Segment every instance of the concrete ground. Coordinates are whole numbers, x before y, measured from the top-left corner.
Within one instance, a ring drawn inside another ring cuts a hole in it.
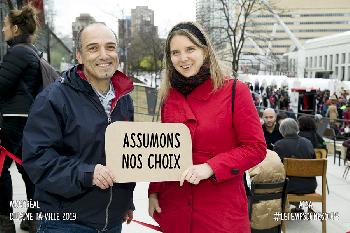
[[[327,232],[332,233],[343,233],[350,232],[350,173],[346,180],[342,177],[345,167],[342,162],[341,167],[336,164],[333,164],[333,157],[330,155],[328,162],[328,169],[327,176],[330,193],[327,197],[327,213],[335,212],[338,217],[334,220],[327,221]],[[145,222],[155,224],[155,223],[147,214],[148,205],[147,192],[148,183],[138,183],[135,190],[134,197],[134,201],[136,208],[134,215],[134,219]],[[321,233],[321,221],[314,221],[288,221],[286,231],[289,233]],[[13,178],[14,192],[13,200],[25,200],[25,190],[23,181],[15,166],[11,166],[11,173]],[[157,232],[132,222],[131,224],[123,226],[123,233],[151,233]],[[26,232],[19,229],[19,220],[15,220],[16,224],[17,233],[24,233]],[[314,203],[313,205],[316,211],[321,211],[321,207],[320,204]],[[14,212],[22,212],[23,210],[19,209],[15,209]],[[318,177],[318,183],[321,183]]]

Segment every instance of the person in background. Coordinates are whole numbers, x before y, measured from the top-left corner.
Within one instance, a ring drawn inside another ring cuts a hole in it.
[[[323,149],[327,149],[326,143],[325,142],[321,136],[317,133],[316,123],[313,117],[311,116],[303,116],[298,119],[299,129],[299,136],[306,138],[312,143],[313,147],[314,148]]]
[[[281,123],[279,129],[284,138],[280,140],[275,143],[274,150],[280,157],[282,162],[284,158],[310,159],[315,159],[315,155],[313,146],[311,142],[307,139],[298,135],[299,129],[297,122],[291,118],[285,118]],[[288,193],[301,194],[314,193],[316,189],[317,185],[316,178],[314,177],[300,178],[302,177],[288,177],[289,179],[287,190]],[[294,203],[296,206],[295,211],[302,211],[298,207],[298,203]]]
[[[192,154],[193,166],[186,168],[181,177],[179,182],[166,182],[150,183],[149,190],[149,214],[158,222],[164,233],[176,232],[187,233],[230,233],[235,232],[246,233],[250,232],[250,227],[246,193],[243,181],[243,175],[245,171],[261,162],[266,156],[266,145],[256,109],[253,103],[249,89],[245,84],[238,80],[235,87],[234,114],[232,107],[232,89],[234,81],[230,77],[224,76],[220,68],[211,44],[203,29],[198,24],[191,22],[183,22],[174,26],[168,35],[165,48],[165,66],[166,72],[161,85],[161,121],[168,123],[183,123],[188,127],[192,138]]]
[[[116,179],[106,164],[105,145],[105,129],[111,123],[117,121],[134,121],[134,110],[130,93],[133,89],[133,83],[127,76],[117,70],[119,63],[117,52],[117,38],[113,31],[102,23],[95,23],[86,26],[78,34],[76,56],[79,64],[64,72],[61,79],[48,87],[38,95],[34,103],[24,130],[23,141],[23,166],[36,186],[35,198],[38,200],[43,213],[57,213],[60,220],[51,221],[45,218],[41,220],[38,233],[68,233],[94,233],[98,232],[111,233],[121,233],[123,221],[130,222],[133,217],[133,191],[136,183],[115,183]],[[69,220],[63,220],[64,216],[69,216]]]
[[[3,147],[13,154],[20,158],[22,157],[22,141],[23,129],[26,123],[28,114],[33,101],[42,85],[39,61],[35,53],[39,54],[33,43],[36,32],[39,26],[36,9],[29,5],[25,5],[21,10],[11,10],[4,19],[2,31],[6,42],[9,46],[7,51],[0,66],[0,112],[3,116],[3,120],[0,132],[0,142]],[[9,203],[13,198],[12,180],[9,169],[13,160],[6,156],[4,163],[0,180],[0,232],[15,233],[15,224],[10,218],[10,214],[13,210]],[[20,165],[16,164],[18,170],[21,174],[26,188],[27,200],[34,200],[34,195],[35,187],[25,171]],[[21,221],[20,227],[24,230],[29,230],[30,233],[36,232],[36,220],[26,220]],[[35,208],[28,208],[27,212],[33,214],[39,211]]]
[[[264,134],[264,136],[267,146],[268,149],[273,150],[273,146],[275,142],[283,138],[283,137],[279,131],[279,125],[276,121],[276,114],[275,110],[271,108],[268,108],[264,110],[263,115],[264,124],[262,126]]]
[[[286,112],[285,111],[281,111],[277,114],[276,121],[278,124],[279,126],[281,122],[284,118],[285,119],[289,117],[288,116]]]

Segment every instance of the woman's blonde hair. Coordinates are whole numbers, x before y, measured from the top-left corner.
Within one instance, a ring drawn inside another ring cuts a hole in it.
[[[213,91],[214,91],[223,86],[225,79],[222,70],[219,65],[215,53],[208,37],[200,25],[194,22],[181,22],[173,27],[168,35],[166,42],[164,56],[165,71],[163,75],[161,83],[160,93],[161,103],[165,100],[171,87],[170,79],[172,76],[175,69],[172,63],[171,59],[170,46],[170,42],[173,37],[177,35],[186,36],[193,43],[197,46],[201,48],[206,52],[207,56],[204,63],[209,65],[211,78],[214,87]]]

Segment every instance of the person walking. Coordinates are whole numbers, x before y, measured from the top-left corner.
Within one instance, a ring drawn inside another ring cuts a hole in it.
[[[3,61],[0,66],[0,115],[2,115],[2,123],[0,133],[1,146],[19,158],[22,158],[22,141],[23,129],[26,123],[28,114],[35,97],[38,93],[42,84],[41,81],[41,74],[38,57],[33,53],[39,54],[33,43],[36,32],[39,25],[36,10],[31,5],[27,5],[19,10],[11,10],[4,19],[2,31],[4,35],[5,40],[9,46],[7,53],[3,56]],[[12,180],[9,169],[12,163],[12,158],[6,157],[3,165],[3,169],[0,178],[0,232],[15,233],[15,223],[10,219],[10,214],[13,210],[9,203],[13,198]],[[17,169],[21,173],[26,189],[27,200],[34,200],[34,185],[23,168],[23,167],[17,164]],[[20,225],[23,230],[29,230],[30,233],[36,232],[36,220],[23,220]],[[27,212],[32,214],[38,211],[36,208],[28,208]]]

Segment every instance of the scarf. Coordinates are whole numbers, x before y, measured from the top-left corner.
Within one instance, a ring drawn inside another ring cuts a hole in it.
[[[170,79],[171,86],[176,89],[185,96],[192,92],[194,89],[208,79],[209,79],[210,75],[210,69],[206,66],[202,66],[197,74],[193,76],[187,77],[185,77],[175,70],[172,75]]]

